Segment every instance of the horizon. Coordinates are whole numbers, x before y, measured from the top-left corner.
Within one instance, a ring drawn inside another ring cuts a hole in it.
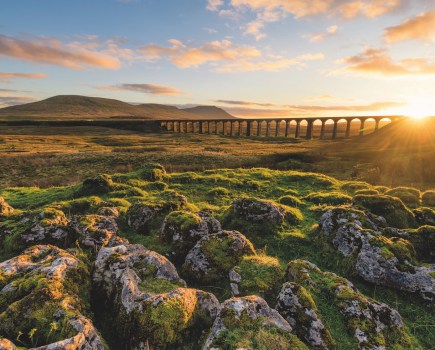
[[[216,106],[237,117],[290,117],[364,115],[402,115],[421,117],[435,114],[435,92],[431,89],[435,81],[435,4],[428,0],[416,1],[398,0],[383,2],[377,0],[343,1],[317,0],[308,7],[297,1],[230,0],[184,1],[125,0],[58,2],[54,5],[47,0],[39,1],[38,5],[26,0],[7,1],[0,16],[0,107],[37,101],[56,95],[81,95],[116,99],[133,104],[152,103],[179,106]]]

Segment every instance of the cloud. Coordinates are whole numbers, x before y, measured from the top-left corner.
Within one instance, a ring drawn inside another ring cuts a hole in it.
[[[337,33],[338,29],[338,27],[337,25],[333,25],[333,26],[328,27],[324,33],[314,34],[309,36],[309,41],[314,43],[323,41],[324,40],[329,37],[333,36]]]
[[[425,75],[435,74],[435,60],[431,60],[424,58],[410,58],[394,61],[384,49],[370,48],[366,48],[361,54],[344,58],[340,62],[348,65],[345,68],[332,73],[354,72],[365,73],[387,76]]]
[[[420,14],[417,16],[406,20],[399,25],[387,28],[385,32],[385,41],[389,43],[393,43],[408,40],[435,41],[435,10],[431,11]]]
[[[270,55],[264,56],[260,50],[253,46],[235,44],[228,40],[214,41],[197,46],[191,44],[187,44],[175,39],[169,40],[170,46],[165,46],[152,44],[141,48],[140,50],[148,60],[155,61],[165,59],[182,69],[197,67],[207,64],[211,65],[215,71],[221,72],[264,71],[280,71],[294,65],[303,66],[305,61],[316,60],[320,60],[324,58],[322,53],[302,55],[294,58],[288,58]]]
[[[147,94],[158,95],[178,95],[183,94],[183,92],[173,87],[163,85],[155,84],[121,84],[117,85],[105,86],[100,86],[94,87],[101,90],[122,90],[138,92]]]
[[[7,83],[11,83],[13,80],[18,79],[42,79],[47,78],[47,74],[37,73],[26,73],[6,72],[0,72],[0,82]]]
[[[34,98],[26,96],[0,96],[0,108],[27,103],[34,102],[35,100]]]
[[[116,69],[120,67],[121,63],[117,57],[109,54],[114,53],[115,47],[114,42],[109,42],[107,47],[103,49],[97,47],[96,42],[73,42],[65,44],[55,39],[43,37],[38,37],[26,39],[24,38],[16,38],[3,35],[0,35],[0,56],[4,56],[27,61],[34,63],[55,65],[62,66],[74,69],[83,69],[87,67],[94,67],[106,69]]]
[[[263,39],[266,35],[263,31],[265,24],[279,21],[290,15],[297,19],[310,16],[324,15],[331,16],[336,16],[349,19],[359,16],[363,16],[369,18],[375,18],[398,10],[402,8],[407,4],[409,0],[315,0],[310,1],[302,0],[231,0],[226,4],[218,0],[209,0],[207,7],[210,10],[217,11],[220,15],[224,13],[229,13],[234,17],[238,17],[234,14],[245,14],[249,10],[255,14],[256,18],[243,27],[246,34],[251,34],[258,40]],[[220,4],[214,7],[215,2]]]

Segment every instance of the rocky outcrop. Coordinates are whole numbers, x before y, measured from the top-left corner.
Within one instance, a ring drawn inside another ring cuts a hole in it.
[[[269,339],[271,342],[268,344],[264,344],[265,348],[269,348],[284,349],[281,347],[274,347],[273,340],[279,343],[278,339],[285,343],[287,349],[306,349],[298,338],[292,334],[292,328],[286,320],[275,310],[269,307],[265,300],[257,296],[248,296],[246,297],[229,299],[224,302],[220,311],[214,322],[208,337],[203,347],[203,350],[234,348],[255,348],[251,345],[255,342],[261,343],[261,341]],[[230,344],[234,337],[229,336],[234,332],[237,334],[236,344]],[[276,338],[267,336],[271,333],[274,333]]]
[[[114,331],[134,348],[143,348],[146,344],[153,347],[175,347],[183,341],[198,341],[192,334],[199,334],[211,325],[219,309],[219,303],[213,294],[194,289],[184,288],[185,282],[179,277],[175,268],[166,258],[139,245],[128,244],[103,248],[99,251],[95,264],[93,279],[95,289],[101,293],[100,300],[107,300],[111,308],[109,315],[114,318]]]
[[[73,217],[69,226],[71,231],[78,237],[80,242],[84,247],[98,249],[109,244],[110,239],[118,234],[118,226],[116,220],[116,216],[88,215],[80,216]],[[116,213],[109,210],[110,208],[105,208],[104,212],[111,214]]]
[[[1,198],[0,196],[0,218],[3,217],[9,216],[14,210],[14,208],[7,203],[2,196]]]
[[[82,315],[82,311],[89,312],[82,307],[86,304],[79,300],[77,294],[86,295],[89,276],[86,268],[81,261],[73,255],[57,247],[48,245],[37,245],[28,249],[21,255],[0,264],[0,334],[5,334],[12,339],[20,339],[20,346],[25,345],[35,347],[39,349],[88,349],[104,350],[103,342],[91,321]],[[1,344],[7,349],[14,346],[4,339]],[[51,344],[50,339],[63,339]]]
[[[166,243],[171,245],[172,249],[171,256],[176,260],[184,259],[189,251],[196,243],[200,239],[204,236],[213,233],[221,232],[221,225],[213,216],[205,212],[194,213],[182,211],[175,211],[167,215],[161,228],[160,235],[161,240]]]
[[[419,293],[425,300],[435,300],[435,279],[433,275],[435,265],[419,266],[414,263],[414,250],[409,241],[401,239],[389,239],[383,236],[374,222],[363,212],[348,208],[334,208],[326,212],[319,221],[320,232],[326,237],[329,243],[354,265],[354,269],[358,275],[368,282],[387,286],[404,291]]]
[[[411,348],[409,341],[409,337],[398,312],[387,305],[370,299],[365,297],[355,288],[351,282],[330,272],[323,272],[315,265],[307,261],[299,260],[294,260],[289,263],[287,270],[287,278],[292,282],[302,286],[308,291],[316,291],[321,293],[328,298],[345,318],[348,330],[357,342],[359,350],[378,350],[394,348],[399,344],[404,348]],[[295,323],[297,328],[297,318]]]
[[[155,219],[159,218],[163,221],[162,215],[165,215],[172,211],[182,209],[186,207],[188,202],[185,196],[174,193],[168,193],[168,200],[161,200],[154,202],[147,202],[139,201],[130,206],[126,214],[127,224],[136,231],[141,234],[149,234],[151,228]],[[157,226],[160,227],[161,223],[160,221]]]
[[[222,231],[215,234],[207,235],[200,239],[196,244],[189,252],[183,265],[183,271],[188,279],[206,282],[215,282],[220,281],[227,276],[230,270],[241,261],[242,257],[246,255],[255,255],[256,253],[252,244],[244,235],[237,231]]]
[[[324,325],[317,311],[317,307],[309,292],[303,286],[290,282],[286,282],[283,286],[277,298],[277,304],[275,308],[287,321],[291,325],[298,337],[302,340],[312,349],[320,350],[321,349],[334,349],[334,342],[329,332]]]

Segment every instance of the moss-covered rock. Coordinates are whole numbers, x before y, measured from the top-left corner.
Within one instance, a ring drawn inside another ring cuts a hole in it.
[[[102,248],[97,256],[93,278],[95,289],[100,293],[99,300],[106,305],[111,305],[106,316],[112,320],[114,330],[118,333],[122,340],[133,348],[140,348],[143,344],[155,348],[177,348],[184,346],[198,347],[198,340],[203,331],[211,326],[219,308],[219,303],[214,295],[199,290],[184,288],[185,282],[180,279],[174,266],[166,258],[139,245],[131,245],[127,244],[109,248]]]
[[[282,205],[270,200],[266,200],[250,197],[244,197],[236,200],[231,205],[226,211],[223,216],[222,223],[225,228],[242,230],[246,232],[264,235],[273,234],[280,227],[285,224],[296,225],[300,223],[303,219],[303,215],[299,209]]]
[[[5,217],[10,215],[14,210],[14,208],[7,203],[2,196],[1,198],[0,196],[0,217]]]
[[[279,203],[290,207],[298,207],[302,205],[303,205],[303,201],[298,197],[294,195],[286,194],[288,195],[281,196],[278,200]]]
[[[351,269],[367,282],[388,286],[403,291],[419,293],[423,299],[434,300],[435,296],[435,279],[431,274],[435,268],[431,266],[421,266],[415,259],[415,249],[409,241],[402,239],[387,238],[382,234],[382,230],[364,212],[349,208],[336,208],[327,211],[321,218],[319,222],[319,233],[327,240],[328,244],[343,256],[342,265]]]
[[[258,295],[264,298],[271,300],[276,296],[282,283],[284,275],[284,271],[281,266],[278,259],[263,255],[252,255],[248,256],[244,256],[239,264],[233,268],[229,275],[233,293],[235,296],[242,295]],[[231,276],[235,274],[239,276]]]
[[[81,315],[89,312],[89,274],[86,265],[75,256],[57,247],[47,245],[31,247],[18,257],[11,259],[0,264],[0,271],[2,276],[0,288],[0,336],[6,336],[11,339],[19,341],[20,346],[44,349],[104,349],[103,341],[89,319]]]
[[[160,227],[163,221],[163,216],[174,210],[179,210],[187,207],[187,199],[185,196],[174,193],[169,193],[166,198],[153,201],[138,201],[129,207],[126,213],[126,221],[129,226],[139,233],[144,234],[148,234],[150,230],[153,226]]]
[[[318,313],[317,307],[310,293],[302,286],[292,282],[285,282],[282,286],[281,290],[277,298],[277,304],[275,308],[289,323],[298,337],[306,343],[311,349],[331,349],[335,348],[335,343],[330,333],[326,328],[321,319]]]
[[[355,192],[355,195],[378,195],[380,192],[378,190],[374,189],[362,189],[364,190],[359,190]]]
[[[103,174],[84,180],[81,189],[81,193],[85,195],[93,195],[104,194],[110,192],[113,188],[114,183],[113,183],[111,175]]]
[[[413,211],[415,218],[418,224],[419,225],[423,226],[424,225],[430,225],[435,226],[435,209],[430,208],[426,207],[423,207],[415,209]]]
[[[353,204],[357,206],[365,208],[374,214],[379,215],[385,218],[388,224],[388,225],[399,228],[409,228],[415,226],[415,219],[414,215],[403,203],[399,198],[393,197],[386,195],[358,195],[353,198]]]
[[[225,301],[215,321],[208,337],[203,347],[204,350],[219,349],[234,349],[265,350],[269,349],[280,350],[302,350],[308,349],[292,332],[292,328],[284,318],[275,310],[269,307],[267,303],[261,298],[257,296],[249,296],[241,298],[232,298]]]
[[[169,177],[166,173],[165,169],[161,164],[155,163],[147,163],[137,171],[139,178],[149,181],[163,181],[165,180]]]
[[[424,206],[431,207],[435,207],[435,190],[428,190],[422,194],[422,205]]]
[[[421,194],[420,191],[414,188],[406,187],[398,187],[389,190],[385,192],[385,194],[391,196],[399,198],[405,205],[411,208],[415,208],[419,206],[420,206],[420,198]]]
[[[351,282],[333,273],[321,271],[317,266],[307,261],[301,260],[296,260],[289,262],[287,269],[287,278],[292,282],[303,287],[313,296],[318,297],[323,296],[337,309],[344,319],[348,332],[357,342],[358,349],[403,349],[420,348],[412,339],[405,327],[399,313],[385,304],[377,302],[364,296],[355,288]],[[307,305],[312,304],[309,297],[305,293]]]
[[[252,244],[244,235],[236,231],[222,231],[216,234],[207,235],[201,238],[189,252],[183,265],[183,271],[188,279],[203,283],[216,282],[222,281],[226,279],[230,270],[240,262],[244,255],[255,255],[256,253]]]
[[[172,251],[171,256],[177,261],[181,259],[184,261],[184,259],[189,251],[196,243],[200,238],[208,234],[215,233],[221,231],[221,224],[212,216],[205,212],[193,213],[185,211],[174,211],[167,215],[163,223],[160,233],[160,238],[166,243],[171,245]]]
[[[317,204],[338,205],[351,203],[352,199],[351,197],[343,193],[339,192],[313,192],[304,197],[303,199],[312,203]]]

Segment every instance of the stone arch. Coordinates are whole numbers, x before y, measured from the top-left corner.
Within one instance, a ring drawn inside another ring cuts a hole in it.
[[[343,117],[344,118],[338,118],[336,119],[337,125],[337,138],[342,138],[346,137],[347,128],[349,124],[348,123],[348,119]]]
[[[321,136],[321,132],[322,128],[323,120],[319,118],[317,118],[313,120],[312,137],[313,138],[320,138]]]
[[[350,119],[349,118],[350,126],[350,134],[349,136],[351,137],[359,135],[361,129],[362,123],[362,119],[359,117],[355,117]]]
[[[324,132],[324,139],[332,139],[334,135],[333,136],[334,130],[335,120],[332,118],[326,118],[324,121],[325,125]]]
[[[306,119],[298,119],[299,126],[297,132],[298,135],[296,136],[299,138],[305,138],[307,134],[308,122],[308,120]]]
[[[379,129],[393,122],[394,120],[390,117],[383,117],[383,118],[378,120],[378,125],[377,129],[375,125],[375,132],[378,128]]]

